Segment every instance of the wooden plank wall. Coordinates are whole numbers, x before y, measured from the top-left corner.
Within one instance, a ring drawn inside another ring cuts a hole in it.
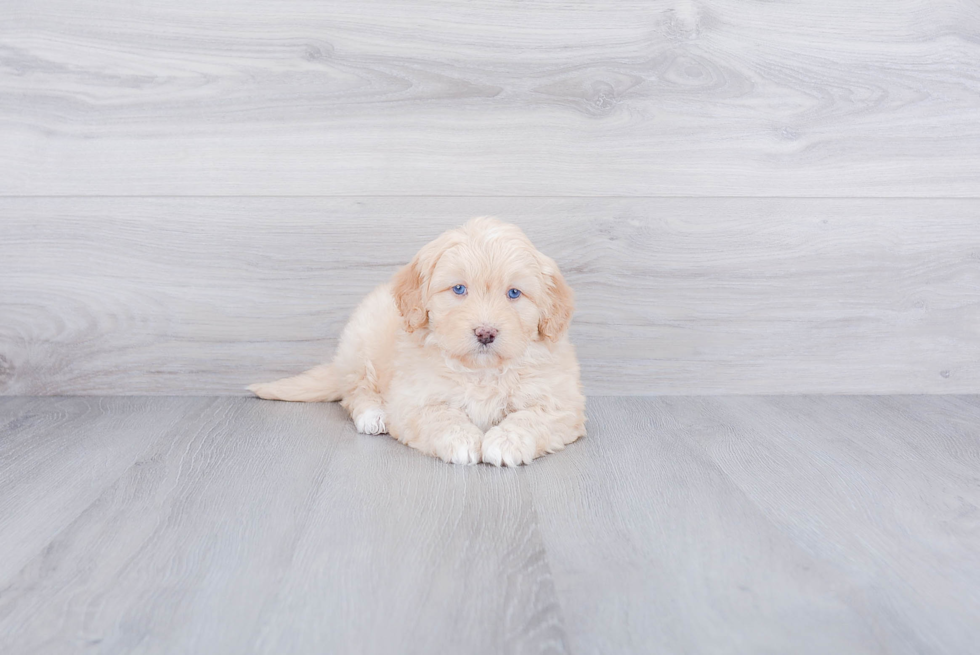
[[[618,2],[366,2],[218,0],[138,4],[108,0],[9,2],[0,28],[0,394],[235,394],[246,383],[288,373],[329,357],[345,317],[360,297],[435,234],[474,215],[493,214],[520,224],[566,271],[579,296],[573,338],[580,350],[586,387],[593,394],[784,393],[980,393],[980,40],[980,5],[966,1],[870,3],[626,1]]]

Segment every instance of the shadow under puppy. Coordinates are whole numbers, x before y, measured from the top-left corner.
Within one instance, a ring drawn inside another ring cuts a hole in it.
[[[342,333],[334,361],[293,377],[248,387],[260,398],[293,401],[340,401],[351,415],[359,432],[371,434],[389,433],[403,443],[451,463],[516,466],[561,449],[585,434],[584,397],[581,390],[578,362],[567,332],[573,309],[573,295],[554,261],[537,250],[518,227],[482,216],[445,233],[427,245],[386,284],[374,289],[359,305]]]

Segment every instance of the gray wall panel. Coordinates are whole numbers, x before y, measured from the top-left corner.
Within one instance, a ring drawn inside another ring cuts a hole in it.
[[[346,318],[362,296],[443,229],[478,214],[493,214],[522,225],[541,250],[557,258],[578,295],[572,336],[582,358],[585,386],[591,394],[842,393],[966,393],[980,390],[980,200],[432,198],[72,199],[8,199],[0,201],[0,356],[4,394],[235,394],[248,383],[302,370],[329,357]]]

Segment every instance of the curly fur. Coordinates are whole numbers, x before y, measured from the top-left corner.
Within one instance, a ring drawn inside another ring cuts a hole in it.
[[[427,245],[386,284],[373,290],[355,311],[344,330],[334,360],[294,377],[248,387],[260,398],[295,401],[340,401],[351,415],[359,432],[374,434],[387,432],[403,443],[451,463],[516,466],[561,449],[585,434],[584,398],[581,389],[578,363],[567,333],[574,307],[573,294],[553,260],[538,252],[518,227],[482,216],[445,233]],[[496,330],[493,343],[481,344],[475,333],[478,328]],[[507,293],[510,288],[521,289],[521,297],[512,300]],[[462,283],[468,291],[457,296],[451,288]]]

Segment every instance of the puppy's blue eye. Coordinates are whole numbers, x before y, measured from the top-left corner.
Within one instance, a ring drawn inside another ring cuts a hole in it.
[[[509,298],[514,299],[516,299],[521,296],[522,292],[519,290],[515,288],[510,288],[507,293]]]
[[[466,291],[466,287],[463,285],[459,284],[452,287],[452,291],[456,294],[458,295],[462,295],[467,292]]]

